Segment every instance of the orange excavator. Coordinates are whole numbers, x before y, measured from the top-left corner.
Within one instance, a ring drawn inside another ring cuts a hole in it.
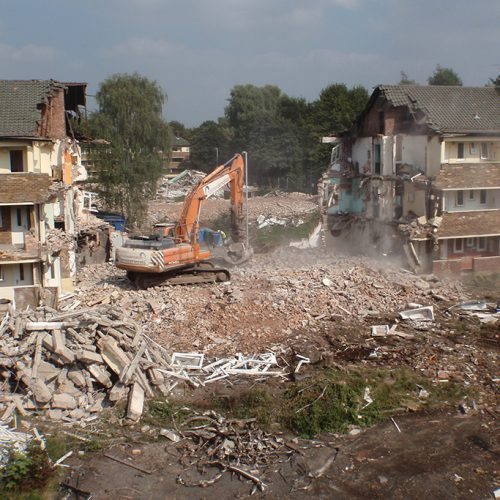
[[[118,268],[126,270],[128,278],[138,287],[142,289],[161,284],[184,284],[228,281],[230,277],[229,271],[223,267],[217,267],[212,261],[214,257],[210,248],[199,244],[199,220],[203,202],[225,186],[229,186],[231,198],[231,244],[225,247],[224,261],[234,265],[248,260],[253,254],[252,250],[244,240],[243,221],[245,166],[245,159],[241,154],[237,154],[226,163],[219,166],[199,182],[186,197],[178,223],[156,225],[158,233],[148,237],[137,237],[126,240],[124,245],[116,249],[115,264]]]

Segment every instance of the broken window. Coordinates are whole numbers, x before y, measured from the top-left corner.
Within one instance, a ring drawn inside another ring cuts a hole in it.
[[[462,190],[458,190],[456,193],[456,206],[463,206],[464,204],[464,191]]]
[[[11,167],[10,168],[11,172],[15,173],[22,172],[24,171],[23,152],[22,150],[11,150],[10,153],[10,163]]]
[[[488,143],[484,142],[482,143],[481,144],[481,159],[487,159],[489,158],[488,151]]]
[[[458,142],[457,145],[457,159],[465,159],[465,154],[464,143],[462,142]]]
[[[89,211],[96,212],[98,211],[96,207],[95,208],[96,193],[91,192],[83,191],[82,196],[82,208]]]
[[[486,199],[486,191],[487,190],[484,189],[480,190],[480,204],[485,205],[487,200]]]

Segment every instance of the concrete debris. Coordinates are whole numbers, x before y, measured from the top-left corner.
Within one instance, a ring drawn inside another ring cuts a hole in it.
[[[389,333],[389,326],[387,325],[373,325],[371,328],[371,336],[374,337],[386,337]]]
[[[122,309],[101,303],[93,308],[78,309],[66,312],[40,306],[37,311],[21,312],[11,318],[8,313],[2,322],[5,326],[5,333],[0,340],[0,389],[4,395],[0,404],[0,419],[6,422],[12,419],[16,412],[20,414],[33,410],[44,411],[49,420],[86,423],[96,413],[128,397],[127,417],[134,422],[140,419],[146,399],[154,396],[156,390],[164,394],[169,392],[165,379],[184,381],[193,388],[231,376],[286,376],[287,372],[279,367],[275,354],[270,352],[257,356],[237,355],[207,362],[203,353],[169,353],[143,332],[140,325],[124,315]],[[22,324],[21,334],[14,336],[19,320]]]
[[[22,432],[14,431],[4,424],[0,424],[0,467],[6,463],[8,459],[10,450],[21,452],[25,451],[28,444],[34,438],[33,436]]]
[[[422,321],[434,321],[434,315],[433,306],[429,306],[423,307],[408,310],[400,312],[400,317],[405,320]]]

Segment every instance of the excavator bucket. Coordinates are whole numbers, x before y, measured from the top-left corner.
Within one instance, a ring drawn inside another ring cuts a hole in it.
[[[237,243],[231,243],[227,248],[227,255],[224,260],[233,265],[238,265],[243,263],[249,260],[253,257],[253,250],[250,246],[246,246],[242,241]]]

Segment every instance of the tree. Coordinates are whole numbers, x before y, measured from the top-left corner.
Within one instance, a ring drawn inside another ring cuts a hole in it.
[[[462,86],[463,84],[461,79],[453,69],[449,68],[445,68],[437,64],[436,68],[434,72],[428,79],[428,85],[454,86]]]
[[[162,157],[170,150],[169,127],[161,115],[166,96],[158,84],[138,74],[116,74],[101,83],[96,98],[99,109],[89,117],[89,126],[93,137],[103,139],[109,142],[109,146],[96,150],[94,156],[96,171],[94,182],[98,183],[100,193],[108,208],[118,210],[127,217],[129,223],[136,223],[145,212],[148,198],[154,194],[157,182],[162,172]]]
[[[400,78],[399,85],[418,85],[418,83],[414,80],[411,79],[410,80],[405,71],[400,71]]]
[[[211,121],[206,121],[192,131],[190,160],[194,168],[208,173],[213,170],[217,162],[223,163],[231,157],[230,144],[232,133],[230,128],[225,120],[220,119],[219,122]]]

